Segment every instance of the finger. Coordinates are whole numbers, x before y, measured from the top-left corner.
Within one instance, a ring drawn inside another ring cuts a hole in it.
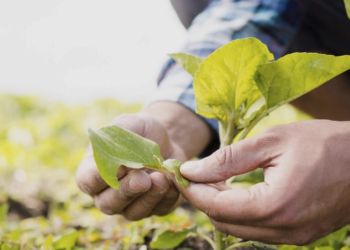
[[[152,184],[151,180],[148,174],[141,170],[134,170],[129,172],[124,178],[119,181],[120,185],[118,190],[111,188],[106,189],[98,195],[94,196],[95,206],[104,213],[112,215],[113,214],[121,214],[124,209],[138,197],[149,190],[151,188]]]
[[[128,220],[134,221],[139,220],[148,216],[151,212],[164,197],[168,191],[170,186],[167,178],[163,173],[155,172],[149,175],[152,183],[151,187],[148,191],[141,195],[136,199],[128,206],[124,209],[123,214]]]
[[[162,200],[158,204],[152,211],[150,215],[152,214],[154,215],[163,216],[171,212],[182,203],[183,199],[180,195],[180,194],[176,187],[170,179],[169,181],[169,188]]]
[[[79,188],[84,192],[92,196],[99,193],[108,187],[108,186],[102,178],[97,168],[93,154],[91,144],[89,146],[86,153],[79,165],[76,174],[76,182]],[[126,173],[126,168],[122,165],[118,170],[117,174],[117,178],[122,178]]]
[[[214,183],[226,180],[233,176],[246,173],[256,169],[259,167],[266,167],[270,164],[268,163],[279,153],[272,149],[275,145],[270,143],[268,139],[263,136],[257,136],[233,144],[217,151],[210,156],[199,161],[189,161],[182,165],[180,170],[182,175],[191,181],[205,183]]]
[[[269,186],[264,183],[260,183],[253,186],[248,190],[235,189],[220,191],[214,187],[204,184],[191,183],[189,187],[187,188],[178,187],[182,195],[197,208],[205,213],[210,217],[217,221],[243,225],[251,224],[264,226],[272,213],[273,213],[274,205],[276,204],[275,200],[270,198],[269,190]]]

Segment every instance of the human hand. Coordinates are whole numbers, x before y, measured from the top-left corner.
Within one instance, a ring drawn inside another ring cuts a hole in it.
[[[181,194],[196,207],[208,215],[217,229],[222,232],[241,238],[275,244],[283,244],[306,245],[336,230],[350,222],[350,122],[337,122],[322,120],[313,120],[269,128],[257,136],[241,141],[217,151],[212,155],[200,161],[186,163],[181,168],[181,173],[187,178],[192,181],[190,186],[186,189],[179,187]],[[219,187],[207,184],[221,182],[233,176],[249,172],[258,168],[264,168],[265,182],[254,185],[247,190],[241,190]]]
[[[95,162],[91,145],[90,145],[78,168],[76,175],[76,181],[81,190],[93,197],[96,207],[103,212],[107,214],[123,214],[128,220],[138,220],[151,215],[164,215],[170,212],[182,202],[182,198],[175,186],[165,174],[146,169],[138,170],[132,170],[125,167],[120,167],[117,174],[120,184],[119,191],[110,187],[104,182],[99,173]],[[117,125],[122,127],[148,139],[155,141],[161,147],[161,153],[164,158],[176,159],[185,162],[187,158],[184,152],[175,142],[171,140],[165,127],[156,119],[149,114],[142,113],[134,115],[122,115],[113,120],[109,125]]]

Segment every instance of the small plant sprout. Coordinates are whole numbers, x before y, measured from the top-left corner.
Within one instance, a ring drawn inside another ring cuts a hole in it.
[[[196,103],[196,112],[202,116],[219,120],[219,131],[221,147],[227,146],[238,140],[244,139],[257,123],[279,107],[295,99],[316,88],[340,74],[350,69],[350,56],[335,56],[312,53],[293,53],[275,61],[267,46],[255,38],[248,38],[233,41],[216,50],[204,60],[194,56],[181,53],[169,55],[194,77],[194,88]],[[88,130],[93,147],[95,160],[102,178],[112,187],[118,189],[119,185],[116,175],[118,168],[122,165],[135,169],[148,168],[174,174],[178,183],[185,188],[190,184],[179,172],[181,164],[178,160],[164,160],[160,154],[159,146],[155,143],[116,126],[108,126],[96,132]],[[277,248],[273,246],[251,241],[234,243],[225,235],[215,230],[215,242],[206,236],[198,233],[197,228],[173,233],[167,231],[157,236],[159,240],[155,239],[152,244],[154,248],[163,248],[161,242],[167,241],[167,235],[176,240],[172,241],[172,247],[181,242],[189,232],[204,238],[210,243],[214,250],[228,250],[248,245],[258,249],[272,250]],[[349,0],[345,0],[348,12],[350,8]]]

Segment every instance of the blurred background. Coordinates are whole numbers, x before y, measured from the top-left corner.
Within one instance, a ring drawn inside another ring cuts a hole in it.
[[[167,59],[167,54],[178,51],[184,41],[186,33],[171,6],[170,1],[161,0],[95,1],[88,0],[36,1],[13,0],[0,2],[0,249],[137,249],[151,240],[151,236],[167,229],[178,230],[197,223],[206,235],[211,229],[211,224],[203,214],[183,206],[164,218],[151,217],[139,222],[128,222],[118,216],[105,216],[94,207],[92,199],[78,190],[74,180],[75,171],[88,145],[87,127],[97,129],[121,113],[138,113],[147,97],[156,89],[156,80],[159,70]],[[257,127],[253,133],[257,133],[265,127],[309,118],[287,105],[277,111]],[[193,243],[205,250],[204,243],[187,240],[186,247]],[[249,177],[252,183],[259,180]]]
[[[0,2],[0,93],[9,93],[19,95],[41,95],[47,99],[56,100],[66,103],[87,103],[97,99],[106,98],[111,98],[126,102],[145,100],[150,93],[155,90],[157,74],[167,58],[167,53],[178,52],[185,35],[185,31],[172,8],[170,1],[158,0],[101,1],[81,0],[50,1],[38,0],[30,1],[17,0]]]

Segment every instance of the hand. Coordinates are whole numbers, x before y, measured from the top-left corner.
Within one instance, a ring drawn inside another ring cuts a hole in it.
[[[259,135],[236,143],[220,150],[208,157],[199,161],[186,163],[181,168],[181,172],[185,177],[194,182],[187,189],[179,188],[183,196],[195,206],[209,216],[217,229],[222,232],[241,238],[275,244],[283,244],[306,245],[340,228],[350,222],[350,122],[337,122],[322,120],[313,120],[269,128]],[[219,188],[208,184],[223,181],[233,176],[249,172],[258,168],[263,168],[265,179],[263,183],[256,184],[247,190],[237,190],[226,188]]]
[[[146,169],[140,170],[131,170],[124,167],[120,167],[117,174],[120,184],[119,190],[112,189],[104,182],[99,173],[94,159],[91,146],[90,145],[78,168],[76,175],[76,181],[81,190],[93,197],[96,207],[106,214],[121,214],[130,220],[138,220],[153,215],[164,215],[170,212],[178,206],[183,200],[173,182],[163,173],[151,171]],[[157,102],[148,107],[143,113],[132,115],[126,115],[118,116],[111,124],[118,125],[155,142],[160,146],[163,158],[176,159],[183,162],[192,157],[200,153],[209,142],[211,134],[207,125],[191,111],[179,104],[168,102]]]
[[[92,196],[98,209],[107,214],[123,214],[128,220],[138,220],[151,215],[164,215],[172,211],[182,200],[177,189],[172,182],[163,173],[146,170],[132,170],[122,167],[118,170],[117,176],[120,182],[120,189],[116,190],[110,187],[104,182],[99,173],[93,155],[92,148],[90,145],[86,153],[80,164],[76,176],[78,185],[82,191]],[[151,116],[146,114],[139,114],[135,115],[125,115],[119,116],[108,125],[117,125],[129,130],[146,138],[154,141],[160,145],[162,156],[165,158],[177,159],[183,162],[187,160],[186,156],[180,147],[169,139],[168,133],[162,124]]]

